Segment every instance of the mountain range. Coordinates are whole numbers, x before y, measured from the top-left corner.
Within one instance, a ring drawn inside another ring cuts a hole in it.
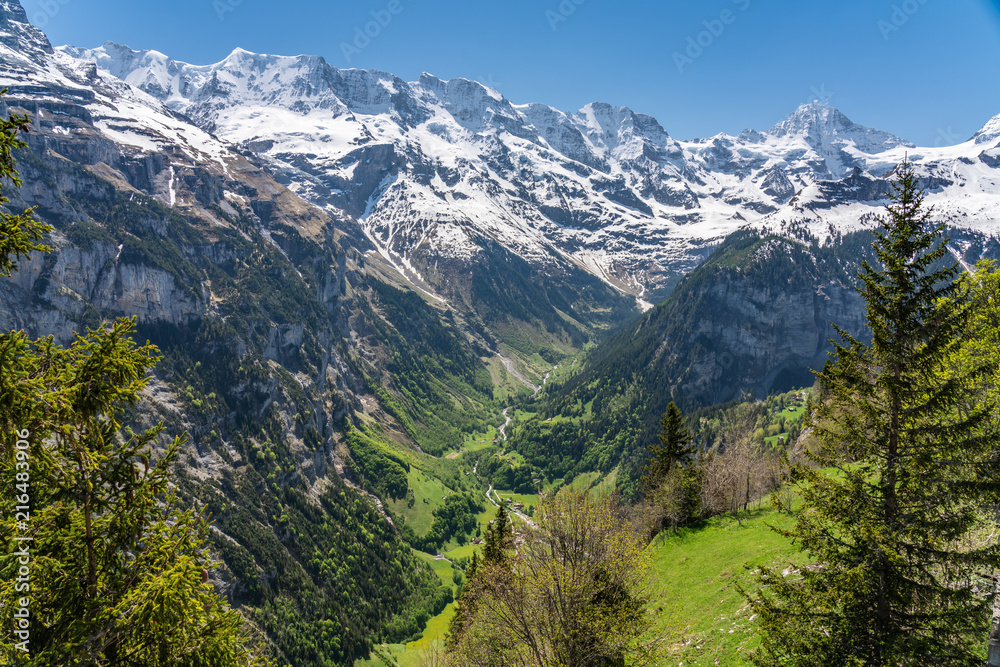
[[[887,176],[907,155],[920,169],[943,218],[958,227],[989,227],[995,224],[1000,114],[966,142],[950,147],[918,147],[890,133],[856,124],[831,106],[806,103],[771,129],[685,141],[672,138],[654,117],[597,102],[572,113],[539,104],[514,104],[493,88],[465,79],[443,81],[427,73],[410,83],[384,72],[335,68],[317,56],[278,57],[237,50],[215,65],[193,66],[157,53],[108,43],[96,49],[61,48],[61,52],[87,62],[147,93],[216,136],[260,157],[304,199],[357,220],[375,249],[415,283],[448,300],[458,296],[434,266],[443,261],[472,264],[495,243],[535,265],[562,272],[582,268],[618,290],[654,302],[728,234],[745,225],[773,230],[802,222],[824,235],[831,224],[841,231],[861,225],[859,220],[885,202]]]
[[[1000,115],[956,147],[917,147],[887,132],[863,127],[826,104],[805,104],[769,130],[690,140],[675,139],[653,117],[600,102],[570,113],[539,104],[515,104],[491,87],[463,79],[444,81],[427,74],[410,83],[385,72],[334,68],[319,56],[269,56],[236,49],[220,64],[192,65],[109,42],[95,49],[51,45],[15,0],[0,2],[0,113],[26,113],[33,119],[27,147],[15,155],[24,185],[4,190],[14,210],[34,206],[36,218],[53,225],[48,256],[34,256],[0,286],[0,327],[65,340],[112,317],[131,316],[163,355],[134,421],[191,434],[177,485],[183,498],[207,508],[213,519],[213,548],[222,563],[212,582],[263,631],[284,661],[294,665],[348,665],[377,641],[409,639],[443,606],[452,574],[439,580],[408,547],[433,548],[431,523],[451,496],[479,493],[463,448],[470,435],[504,423],[503,408],[534,395],[542,413],[590,405],[592,446],[521,440],[533,473],[547,474],[547,456],[564,462],[557,475],[632,466],[667,399],[695,407],[808,382],[808,368],[823,362],[831,318],[853,331],[863,329],[863,310],[851,283],[899,162],[912,160],[940,220],[950,227],[952,252],[965,263],[1000,255]],[[593,345],[577,371],[542,389],[555,366]],[[426,503],[426,527],[413,519]]]

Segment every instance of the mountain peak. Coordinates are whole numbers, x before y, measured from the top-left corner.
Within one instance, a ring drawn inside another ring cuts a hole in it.
[[[1000,138],[1000,113],[989,120],[973,137],[976,144],[981,144],[993,142]]]
[[[30,57],[38,57],[44,54],[53,54],[53,48],[45,35],[36,27],[29,22],[25,11],[18,0],[0,0],[0,42],[14,50]]]
[[[777,138],[800,137],[815,148],[825,145],[836,145],[841,146],[852,143],[861,152],[871,154],[882,152],[899,146],[914,147],[912,144],[890,133],[856,124],[836,108],[820,102],[801,104],[788,118],[772,127],[767,134]]]
[[[818,127],[824,127],[847,128],[856,125],[836,108],[821,102],[803,103],[783,121],[775,125],[767,132],[772,135],[780,137],[799,134],[806,134]]]

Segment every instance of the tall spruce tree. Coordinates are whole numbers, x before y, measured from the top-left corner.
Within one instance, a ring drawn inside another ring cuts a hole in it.
[[[986,401],[969,402],[968,389],[987,371],[986,365],[953,364],[966,335],[972,303],[960,297],[957,266],[941,269],[948,254],[942,226],[933,226],[911,165],[903,162],[874,245],[879,268],[864,263],[860,275],[872,340],[868,345],[840,330],[833,357],[819,377],[822,394],[812,419],[821,449],[811,456],[816,467],[797,466],[792,473],[801,488],[803,507],[789,535],[801,545],[811,563],[792,577],[764,567],[759,574],[762,592],[747,598],[760,620],[762,643],[753,660],[759,665],[942,666],[983,664],[991,602],[980,591],[979,574],[1000,568],[1000,548],[972,540],[1000,490],[996,457],[997,434],[987,418],[996,407]]]
[[[642,479],[644,489],[648,491],[657,487],[674,468],[689,463],[694,455],[691,433],[684,423],[682,413],[674,402],[670,402],[660,420],[660,429],[658,433],[658,444],[651,445],[647,448],[652,455],[647,464],[643,469],[645,473]]]
[[[482,561],[478,557],[478,551],[474,552],[465,577],[465,583],[456,604],[455,613],[450,622],[446,641],[446,645],[450,651],[454,651],[461,641],[466,630],[475,616],[479,599],[482,593],[483,582],[478,577],[483,572],[489,572],[490,568],[503,567],[514,546],[513,526],[504,504],[500,503],[495,514],[494,520],[488,525],[484,535]]]

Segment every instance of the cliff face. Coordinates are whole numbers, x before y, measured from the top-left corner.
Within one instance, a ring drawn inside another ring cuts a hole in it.
[[[634,334],[657,344],[647,360],[642,375],[667,387],[676,401],[705,405],[728,401],[746,392],[757,396],[812,382],[809,369],[823,366],[830,338],[836,336],[832,322],[854,335],[864,336],[864,304],[855,289],[854,274],[861,256],[841,256],[844,249],[780,237],[762,237],[750,231],[733,235],[698,269],[682,281],[671,298],[646,315],[635,327]]]
[[[809,385],[815,380],[811,370],[821,370],[839,336],[833,324],[862,341],[871,337],[866,322],[866,303],[858,291],[861,261],[879,266],[871,250],[871,232],[855,232],[820,244],[806,235],[798,238],[766,237],[747,231],[731,235],[704,264],[682,281],[671,298],[646,315],[629,331],[632,337],[643,337],[654,354],[645,358],[647,365],[642,372],[647,381],[670,387],[669,393],[677,400],[693,405],[707,405],[731,400],[745,393],[761,398],[771,392]],[[945,229],[949,250],[966,266],[973,266],[980,258],[1000,258],[1000,242],[992,236],[955,229]],[[612,341],[607,354],[614,359],[616,342]],[[598,352],[595,359],[604,360],[605,352]]]
[[[531,454],[537,466],[560,464],[559,473],[583,473],[588,465],[609,471],[621,465],[625,489],[636,489],[649,444],[656,441],[660,417],[671,400],[687,411],[731,401],[762,398],[770,393],[813,384],[815,371],[822,368],[839,337],[835,325],[862,342],[871,336],[866,324],[866,303],[857,290],[861,262],[878,265],[871,248],[871,232],[836,235],[822,244],[803,229],[789,231],[789,237],[764,235],[748,228],[730,236],[695,270],[683,279],[669,298],[589,352],[578,372],[545,392],[532,409],[545,416],[590,414],[581,429],[523,430],[511,445]],[[981,234],[947,228],[948,248],[968,266],[983,257],[1000,258],[1000,240]]]
[[[665,360],[664,372],[676,372],[683,378],[676,389],[678,396],[695,397],[699,402],[716,403],[735,398],[742,390],[758,396],[813,382],[809,370],[822,368],[829,348],[828,338],[837,337],[831,322],[859,336],[864,330],[864,305],[856,290],[841,277],[824,280],[808,273],[774,285],[756,286],[738,273],[718,275],[715,282],[696,295],[694,308],[701,314],[681,345],[670,345],[672,349],[688,344],[697,351],[685,361],[679,351],[673,354],[676,366]]]

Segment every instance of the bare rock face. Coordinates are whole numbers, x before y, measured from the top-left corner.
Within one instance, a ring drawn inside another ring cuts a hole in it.
[[[3,304],[0,313],[14,324],[40,335],[52,333],[61,341],[69,340],[72,331],[81,329],[80,322],[86,310],[92,308],[119,315],[134,315],[142,322],[165,322],[180,324],[205,313],[207,304],[194,293],[180,288],[172,275],[163,270],[143,264],[126,264],[118,260],[119,250],[110,245],[96,244],[86,250],[67,244],[48,256],[36,255],[22,265],[5,286]]]
[[[686,405],[711,405],[735,399],[747,394],[758,396],[813,383],[812,369],[823,368],[830,339],[836,337],[833,322],[861,340],[866,337],[864,302],[856,291],[853,277],[866,249],[868,232],[859,232],[848,241],[822,245],[807,237],[796,239],[762,235],[747,229],[730,237],[697,269],[679,283],[672,296],[594,352],[588,359],[580,384],[599,376],[601,386],[617,387],[635,385],[636,395],[652,397],[647,406],[651,414],[659,414],[670,399]]]
[[[699,296],[701,317],[688,340],[714,341],[713,349],[706,349],[691,360],[677,393],[699,396],[713,403],[728,400],[747,390],[759,396],[796,385],[808,385],[813,381],[809,369],[823,368],[829,347],[828,338],[836,336],[831,322],[860,335],[864,328],[864,303],[854,288],[841,280],[833,279],[819,285],[802,279],[783,281],[773,285],[759,286],[739,275],[730,274],[721,276]]]

